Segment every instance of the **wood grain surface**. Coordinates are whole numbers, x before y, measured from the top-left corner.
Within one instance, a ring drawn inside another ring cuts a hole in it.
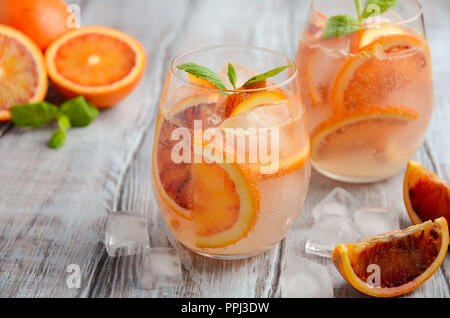
[[[170,61],[178,53],[205,45],[237,43],[267,47],[284,52],[293,57],[308,14],[310,0],[91,0],[79,1],[69,0],[81,7],[82,25],[104,25],[120,29],[139,39],[148,52],[148,68],[138,89],[118,106],[102,112],[100,117],[88,128],[71,130],[65,147],[56,151],[45,146],[53,127],[34,130],[19,128],[7,123],[0,126],[0,297],[280,297],[280,275],[285,264],[294,255],[304,255],[304,245],[311,222],[310,210],[334,187],[340,186],[350,191],[365,205],[386,207],[399,214],[402,228],[410,225],[402,200],[402,173],[386,181],[368,185],[350,185],[332,181],[313,171],[309,194],[300,216],[285,240],[268,252],[249,259],[237,261],[219,261],[207,259],[180,248],[183,264],[184,283],[172,289],[144,290],[138,288],[137,277],[138,257],[109,258],[103,243],[103,231],[108,211],[121,210],[148,217],[151,247],[179,246],[170,235],[156,207],[151,187],[150,166],[156,111]],[[423,0],[427,30],[433,57],[435,88],[435,110],[425,143],[414,157],[450,181],[450,91],[450,73],[448,33],[450,29],[450,0]],[[450,297],[450,256],[447,256],[441,269],[426,283],[407,297]],[[306,255],[310,259],[326,266],[332,277],[335,297],[364,297],[342,279],[329,259]],[[81,289],[69,289],[66,285],[68,264],[78,264],[82,272]],[[49,98],[57,101],[62,99],[51,90]]]

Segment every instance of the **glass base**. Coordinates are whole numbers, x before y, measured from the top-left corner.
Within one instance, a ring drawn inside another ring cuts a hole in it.
[[[183,246],[187,248],[189,250],[194,253],[211,259],[224,260],[240,260],[250,258],[261,254],[266,252],[274,247],[279,244],[279,243],[273,246],[266,249],[251,253],[247,254],[239,255],[231,255],[215,254],[197,251],[189,248],[184,245]]]
[[[326,177],[334,180],[342,182],[358,184],[373,183],[385,180],[390,178],[398,173],[399,172],[396,172],[387,176],[385,176],[377,178],[355,178],[343,176],[331,173],[319,168],[312,161],[312,165],[315,170]]]

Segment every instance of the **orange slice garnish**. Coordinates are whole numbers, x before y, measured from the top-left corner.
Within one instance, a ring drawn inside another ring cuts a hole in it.
[[[218,248],[227,246],[235,243],[248,235],[248,234],[256,223],[260,207],[260,194],[256,182],[249,177],[237,164],[231,163],[199,163],[193,165],[193,193],[194,195],[192,213],[195,231],[197,236],[196,241],[197,247],[206,248]]]
[[[425,221],[435,219],[441,217],[445,217],[448,223],[450,220],[450,185],[439,177],[434,173],[424,167],[419,162],[410,161],[407,166],[404,179],[403,190],[403,196],[405,205],[409,216],[413,224],[419,224]]]
[[[106,107],[114,105],[131,93],[140,81],[146,64],[146,56],[144,48],[137,40],[122,32],[111,28],[96,26],[92,26],[73,30],[66,33],[50,45],[46,51],[45,57],[49,75],[58,90],[65,96],[69,98],[81,95],[98,107]]]
[[[0,121],[7,121],[11,120],[10,107],[19,104],[42,101],[45,97],[48,87],[47,75],[43,56],[40,49],[25,35],[19,31],[10,27],[4,25],[0,25]]]
[[[378,28],[370,28],[357,31],[352,38],[350,50],[352,54],[358,53],[363,50],[367,48],[371,44],[383,37],[397,35],[407,35],[407,33],[404,29],[397,27],[384,27],[382,26]]]
[[[188,78],[190,82],[196,85],[202,86],[206,88],[216,88],[216,86],[214,84],[207,80],[196,76],[189,73],[187,73]]]
[[[332,261],[346,281],[356,289],[368,295],[379,297],[392,297],[408,293],[416,289],[432,276],[438,270],[444,259],[447,251],[449,239],[448,225],[444,217],[438,219],[397,231],[369,238],[355,244],[337,245],[332,254]],[[378,265],[379,282],[376,275],[377,267]],[[376,276],[370,277],[374,273]]]
[[[389,143],[390,137],[395,130],[416,119],[418,115],[417,111],[404,107],[367,107],[356,111],[350,115],[344,114],[336,116],[320,124],[313,132],[311,136],[311,155],[313,160],[317,160],[331,157],[338,153],[348,156],[354,151],[360,151],[367,148],[371,152],[375,151],[386,152]]]
[[[361,36],[363,43],[370,42],[359,50],[358,54],[348,60],[336,78],[331,91],[331,97],[335,114],[375,105],[381,106],[382,102],[390,93],[402,88],[417,78],[430,62],[429,51],[425,41],[411,34],[373,35]]]

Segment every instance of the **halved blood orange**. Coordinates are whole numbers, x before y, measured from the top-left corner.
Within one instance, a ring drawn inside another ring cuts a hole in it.
[[[288,98],[288,97],[284,91],[280,89],[275,89],[259,90],[274,85],[271,82],[261,81],[240,88],[237,90],[256,90],[254,91],[245,91],[241,93],[237,93],[230,95],[224,100],[226,113],[227,118],[250,110],[258,106],[269,105],[285,102]]]
[[[358,54],[348,60],[337,77],[333,85],[331,93],[331,99],[334,106],[335,113],[340,113],[374,105],[380,105],[382,102],[390,93],[402,88],[417,78],[425,67],[430,64],[430,57],[429,50],[425,41],[411,34],[396,34],[375,37],[375,40],[360,49]]]
[[[144,48],[137,40],[122,32],[111,28],[96,26],[92,26],[73,30],[63,35],[50,45],[46,51],[45,57],[49,75],[58,90],[65,96],[69,98],[81,95],[99,107],[107,107],[116,104],[128,95],[139,83],[146,65],[146,56]]]
[[[356,110],[352,115],[346,114],[338,115],[324,122],[315,129],[311,136],[311,155],[314,161],[320,158],[326,158],[334,155],[340,153],[348,155],[355,149],[362,149],[362,144],[365,148],[385,153],[389,144],[390,137],[395,130],[418,118],[418,111],[405,107],[368,107]]]
[[[441,217],[445,217],[448,223],[450,220],[450,185],[439,177],[433,172],[425,168],[420,163],[413,161],[408,162],[404,179],[403,190],[403,197],[407,212],[413,224],[419,224],[425,221],[435,219]]]
[[[19,31],[10,27],[4,25],[0,25],[0,121],[7,121],[11,119],[11,115],[9,110],[11,106],[28,102],[35,102],[42,101],[45,97],[48,87],[48,80],[44,61],[40,48],[25,35]]]
[[[194,224],[195,232],[197,236],[196,245],[202,248],[215,248],[224,247],[232,244],[247,236],[255,224],[259,213],[260,205],[260,194],[256,182],[243,171],[237,164],[231,163],[208,163],[204,162],[193,165],[193,202],[192,215]]]
[[[332,254],[332,261],[343,277],[356,289],[368,295],[379,297],[392,297],[408,293],[419,287],[437,271],[444,259],[447,251],[449,240],[448,226],[444,217],[435,220],[412,226],[407,229],[372,237],[355,244],[337,245]],[[379,281],[372,281],[372,274],[379,275]]]

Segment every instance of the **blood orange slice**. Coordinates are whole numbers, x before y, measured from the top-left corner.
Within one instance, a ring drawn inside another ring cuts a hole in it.
[[[45,97],[48,87],[48,83],[44,60],[40,49],[29,38],[19,31],[7,26],[0,25],[0,121],[7,121],[11,119],[11,115],[9,110],[11,106],[28,102],[35,102],[42,101]]]
[[[434,222],[430,221],[401,230],[369,238],[355,244],[337,245],[332,254],[332,261],[343,277],[356,289],[368,295],[379,297],[392,297],[408,293],[419,287],[437,271],[444,259],[447,251],[449,240],[448,226],[445,218],[438,218]],[[370,277],[373,273],[375,277]]]
[[[418,37],[408,34],[394,34],[377,37],[369,44],[361,48],[359,54],[349,59],[340,72],[333,85],[331,93],[331,97],[336,113],[340,113],[374,105],[381,105],[383,99],[387,97],[390,93],[402,88],[406,85],[413,81],[430,62],[430,57],[428,48],[423,40]]]
[[[107,27],[91,26],[70,31],[51,44],[46,51],[45,57],[49,75],[57,88],[63,95],[69,98],[80,95],[84,96],[91,102],[99,107],[106,107],[114,105],[123,99],[136,87],[140,80],[146,65],[146,57],[145,50],[137,40],[122,32]]]
[[[450,220],[450,185],[446,182],[438,177],[435,173],[425,168],[419,162],[410,161],[408,163],[404,179],[403,194],[405,205],[409,216],[413,224],[418,224],[428,220],[432,220],[441,217],[445,217],[448,223]]]
[[[251,179],[239,166],[233,163],[199,163],[193,165],[193,192],[194,196],[192,213],[194,224],[195,232],[197,236],[196,245],[202,248],[218,248],[227,246],[235,243],[248,235],[248,234],[255,224],[259,213],[260,205],[260,194],[256,182]]]
[[[404,107],[367,107],[356,111],[350,115],[346,114],[339,115],[328,120],[322,123],[311,135],[311,155],[314,160],[329,158],[338,154],[342,154],[348,156],[354,151],[362,151],[365,149],[373,154],[374,150],[381,153],[386,153],[390,144],[390,140],[395,130],[416,119],[419,116],[415,110]]]

